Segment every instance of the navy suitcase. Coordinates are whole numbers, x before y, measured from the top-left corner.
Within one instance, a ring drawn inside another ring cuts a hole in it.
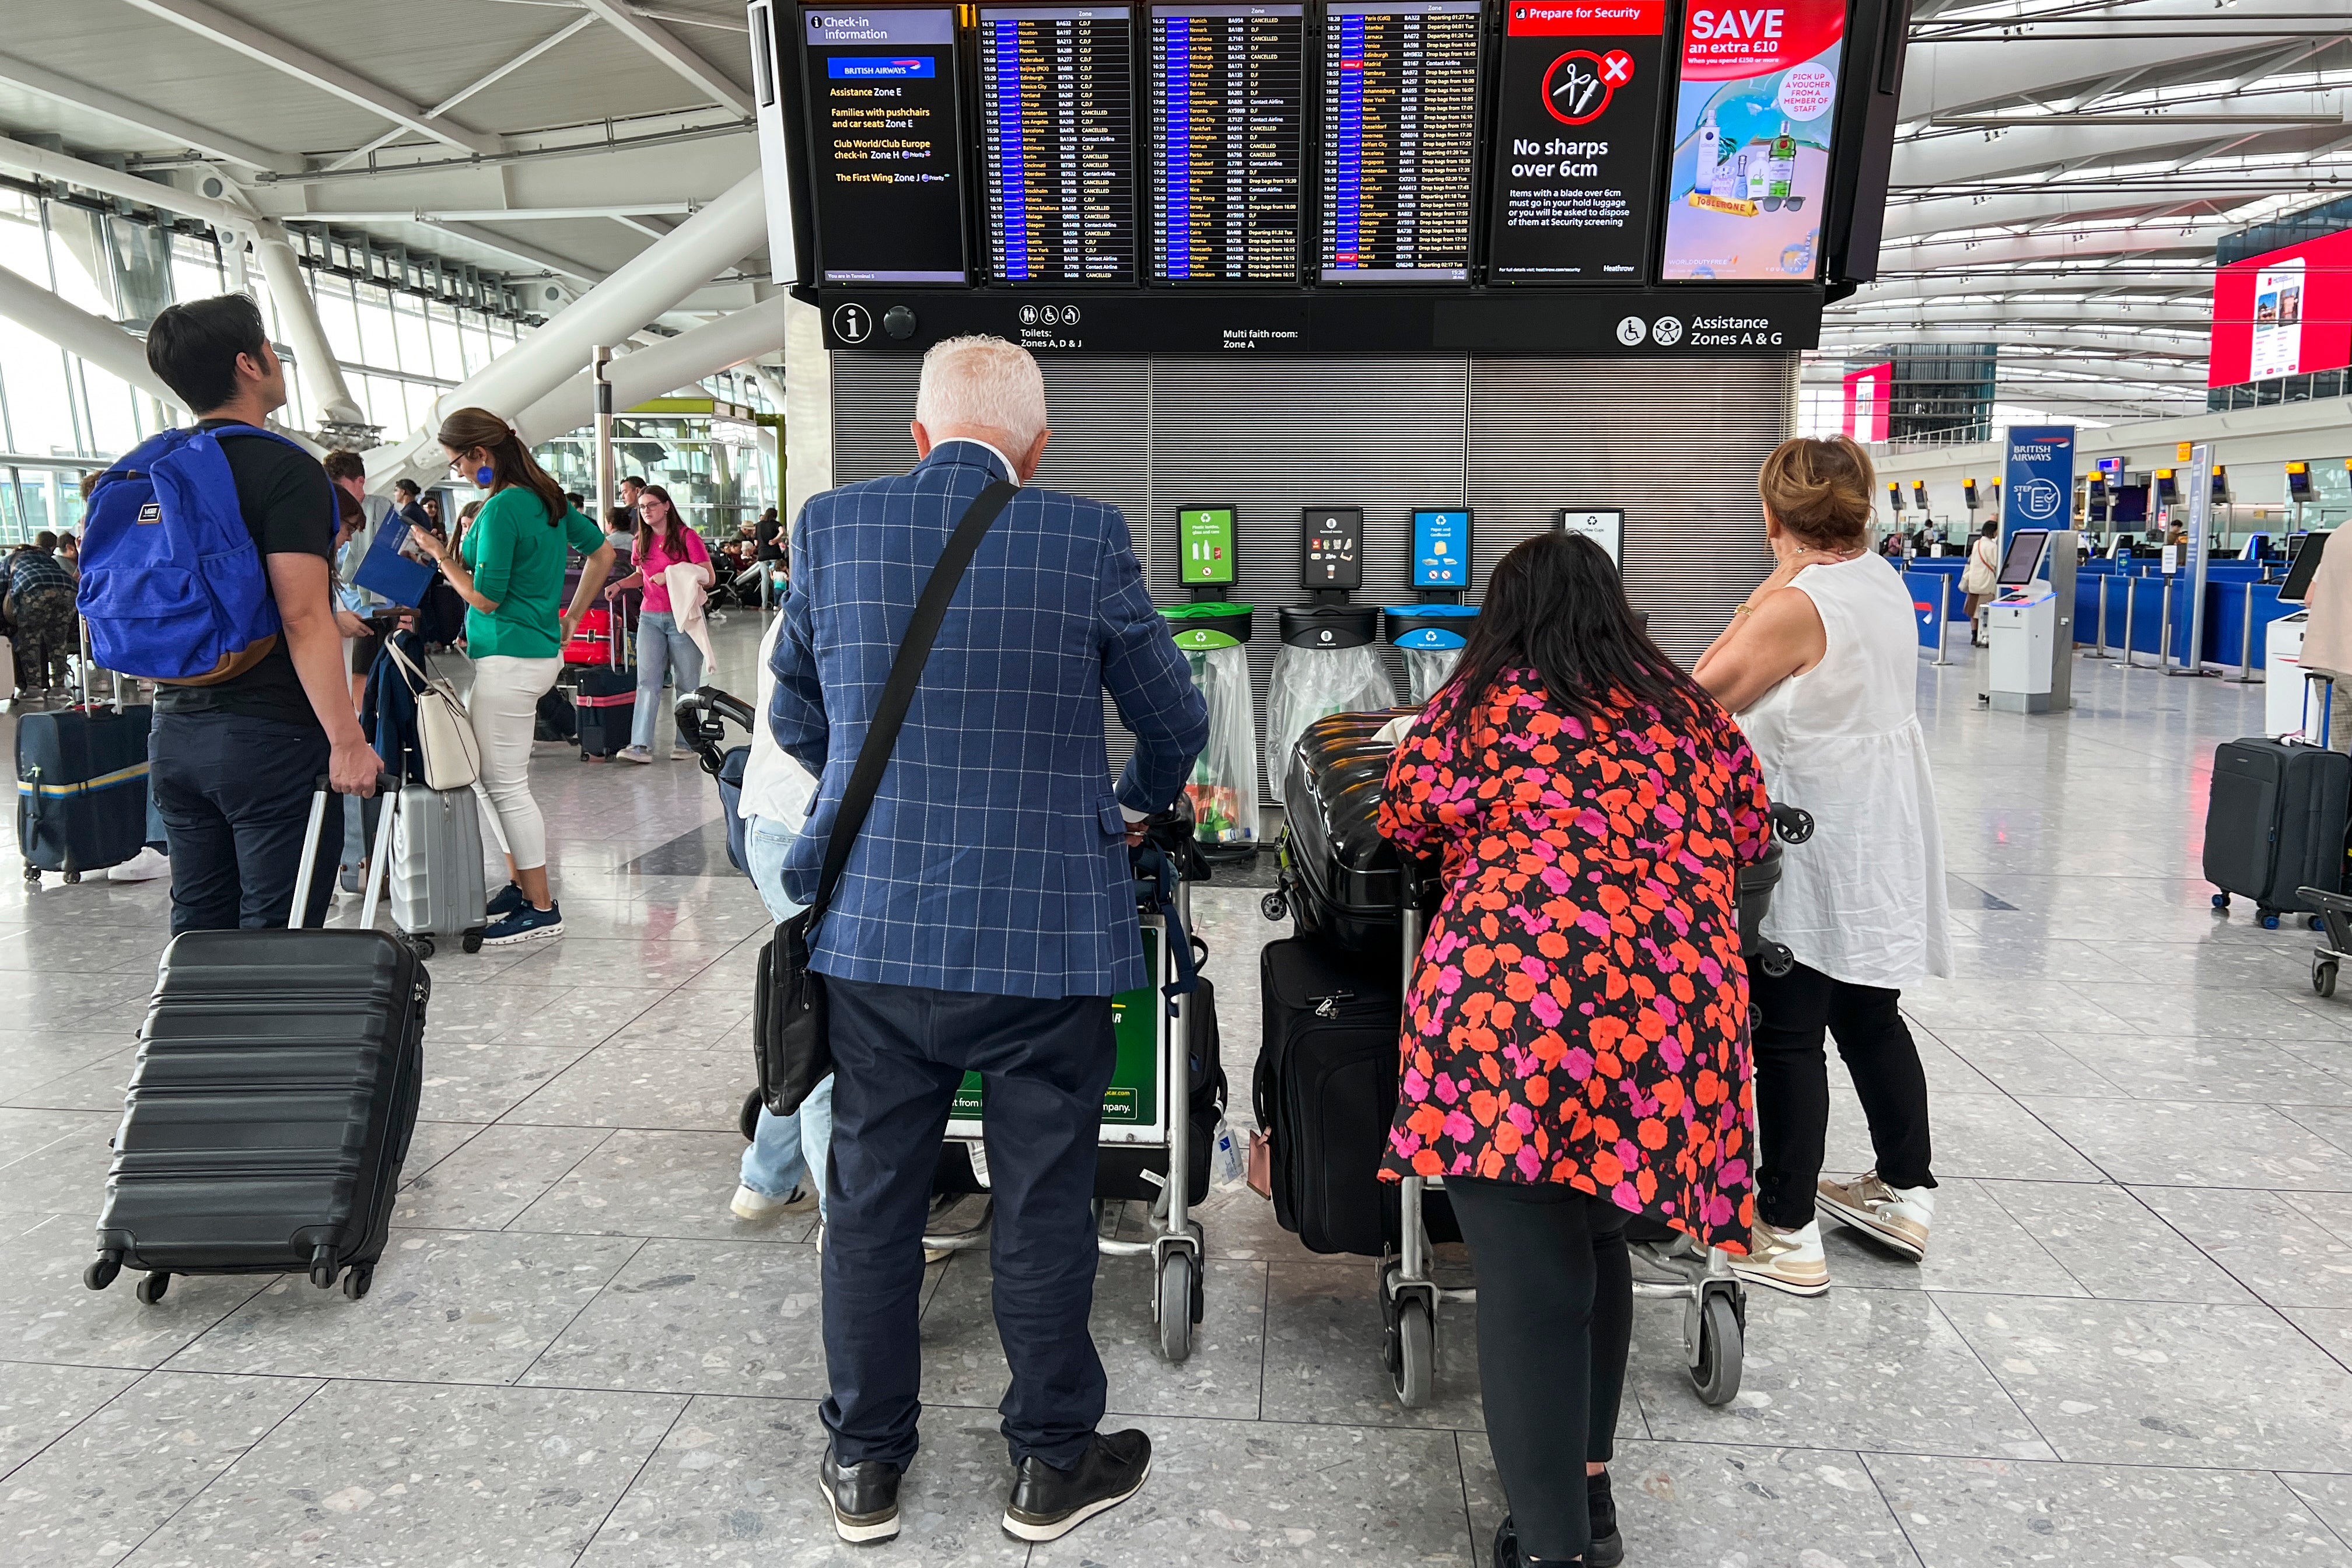
[[[42,871],[62,872],[69,882],[134,858],[146,841],[151,706],[141,705],[119,709],[81,707],[61,711],[22,713],[16,721],[17,830],[27,880],[36,880]]]
[[[582,672],[574,697],[575,724],[583,760],[608,760],[629,744],[634,718],[636,677],[633,671],[593,668]]]
[[[417,1117],[429,977],[412,946],[372,927],[396,812],[381,812],[361,929],[183,931],[165,949],[118,1133],[87,1285],[102,1290],[123,1268],[147,1270],[137,1289],[142,1302],[161,1299],[173,1274],[305,1273],[322,1289],[341,1279],[346,1296],[363,1297],[384,1247],[399,1176]],[[325,798],[315,801],[293,910],[304,910]]]
[[[2231,894],[2254,899],[2261,923],[2274,927],[2280,911],[2309,911],[2297,889],[2307,887],[2332,894],[2343,890],[2348,819],[2352,821],[2352,756],[2308,744],[2251,736],[2221,744],[2214,758],[2202,855],[2203,877],[2220,889],[2214,906],[2227,910]]]

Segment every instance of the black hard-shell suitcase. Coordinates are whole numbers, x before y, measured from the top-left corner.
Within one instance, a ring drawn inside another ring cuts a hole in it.
[[[1271,942],[1262,952],[1263,1044],[1253,1083],[1254,1112],[1271,1142],[1272,1196],[1277,1222],[1312,1251],[1378,1257],[1398,1246],[1401,1231],[1400,1188],[1379,1179],[1379,1167],[1397,1103],[1402,1012],[1395,964],[1310,938]],[[1459,1239],[1442,1192],[1424,1198],[1424,1220],[1433,1240]]]
[[[1341,946],[1395,956],[1400,924],[1401,871],[1395,848],[1379,832],[1378,812],[1393,749],[1377,732],[1399,715],[1398,711],[1336,713],[1308,724],[1294,752],[1284,792],[1286,812],[1283,849],[1284,892],[1302,934],[1319,935]]]
[[[17,833],[28,881],[45,871],[62,872],[69,881],[133,858],[146,842],[152,707],[140,705],[123,708],[83,706],[61,711],[21,713],[16,720]]]
[[[103,1289],[123,1267],[148,1271],[137,1289],[144,1302],[161,1299],[172,1274],[308,1273],[314,1284],[363,1297],[384,1247],[399,1176],[417,1117],[429,976],[410,944],[371,928],[395,812],[382,813],[361,929],[184,931],[166,947],[126,1101],[86,1283]],[[293,910],[304,910],[324,795],[314,804]]]
[[[2280,911],[2306,911],[2297,889],[2305,886],[2331,893],[2342,891],[2348,817],[2352,819],[2352,756],[2308,744],[2251,737],[2222,743],[2214,758],[2202,856],[2203,877],[2220,889],[2213,902],[2225,910],[2232,894],[2253,899],[2263,924],[2273,924]]]

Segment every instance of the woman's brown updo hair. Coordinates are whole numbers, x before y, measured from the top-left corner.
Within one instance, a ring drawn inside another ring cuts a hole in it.
[[[1784,442],[1769,456],[1759,476],[1759,498],[1772,519],[1807,545],[1821,549],[1851,550],[1866,544],[1873,517],[1874,465],[1862,446],[1842,435],[1824,438],[1796,437]]]

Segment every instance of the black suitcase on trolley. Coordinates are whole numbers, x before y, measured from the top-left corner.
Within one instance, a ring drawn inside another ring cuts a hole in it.
[[[1401,870],[1395,848],[1378,832],[1378,811],[1393,748],[1376,737],[1396,712],[1349,712],[1327,716],[1309,724],[1294,751],[1283,792],[1286,816],[1282,851],[1284,896],[1302,934],[1318,935],[1341,947],[1395,956],[1400,928]]]
[[[2263,922],[2274,925],[2277,912],[2307,910],[2296,891],[2305,886],[2331,893],[2342,891],[2348,816],[2352,816],[2352,756],[2312,745],[2251,737],[2222,743],[2214,758],[2202,856],[2203,877],[2220,889],[2213,902],[2225,910],[2232,894],[2253,899]]]
[[[103,1289],[122,1268],[148,1270],[138,1289],[142,1301],[160,1299],[172,1273],[306,1273],[323,1289],[342,1273],[345,1295],[363,1296],[384,1246],[399,1176],[417,1117],[429,977],[413,948],[375,929],[183,931],[166,947],[129,1089],[86,1283]],[[366,909],[371,922],[394,812],[383,812]]]

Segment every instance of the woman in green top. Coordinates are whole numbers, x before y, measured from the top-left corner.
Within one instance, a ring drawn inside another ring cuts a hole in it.
[[[529,788],[528,773],[539,699],[551,690],[562,668],[560,650],[600,591],[614,556],[602,531],[568,503],[560,484],[535,461],[506,420],[482,408],[464,408],[446,417],[437,435],[456,472],[490,492],[457,551],[418,530],[411,533],[468,605],[465,637],[477,673],[467,706],[480,756],[480,790],[494,810],[507,847],[511,881],[488,903],[484,946],[506,945],[561,935],[563,925],[548,885],[545,821]],[[567,608],[560,603],[570,549],[586,557],[582,577]]]

